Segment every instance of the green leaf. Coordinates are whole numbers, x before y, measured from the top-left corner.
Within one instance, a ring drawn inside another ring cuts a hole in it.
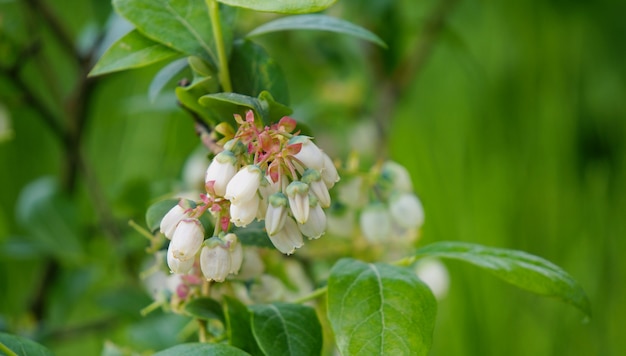
[[[233,114],[238,114],[245,118],[245,112],[252,109],[262,120],[265,125],[268,125],[291,113],[291,109],[274,101],[271,95],[266,92],[262,92],[258,98],[256,98],[236,93],[220,93],[205,95],[199,99],[199,103],[210,110],[215,118],[224,121],[230,122],[233,126],[237,126],[233,118]]]
[[[5,333],[0,332],[0,354],[4,355],[9,354],[8,351],[12,351],[14,354],[21,355],[43,355],[41,356],[50,355],[54,355],[51,351],[43,346],[29,339]]]
[[[198,55],[217,64],[216,50],[211,22],[208,17],[208,10],[205,1],[189,0],[113,0],[113,4],[117,12],[136,26],[137,30],[147,37],[166,46],[188,55]],[[222,27],[224,37],[233,36],[230,32],[232,28],[226,21],[232,21],[232,16],[227,13],[222,15]],[[225,7],[221,8],[226,12],[235,10]],[[231,49],[226,48],[227,55]]]
[[[154,77],[150,84],[148,91],[148,96],[150,101],[154,103],[165,85],[176,75],[184,69],[188,64],[187,58],[181,58],[170,63],[162,68]]]
[[[461,260],[475,265],[485,269],[507,282],[519,287],[541,295],[552,296],[575,306],[588,316],[592,316],[590,303],[582,287],[566,272],[554,264],[542,258],[520,251],[498,248],[493,248],[475,244],[460,242],[437,242],[424,247],[418,250],[416,256],[429,256]]]
[[[206,320],[212,319],[216,319],[224,322],[224,314],[221,305],[215,300],[210,298],[206,298],[197,298],[192,300],[185,305],[184,310],[190,315],[196,318]]]
[[[249,354],[241,350],[231,346],[223,344],[193,343],[189,343],[185,344],[181,344],[161,351],[154,354],[154,356],[202,356],[206,355],[219,356],[244,356]]]
[[[252,329],[254,336],[265,355],[320,355],[322,347],[322,335],[321,326],[314,309],[305,305],[281,303],[275,303],[266,305],[254,305],[250,307],[252,314]]]
[[[146,223],[150,231],[153,232],[157,231],[160,227],[160,223],[162,219],[167,213],[170,210],[180,201],[177,199],[168,199],[166,200],[160,201],[153,204],[147,209],[146,214]]]
[[[253,355],[262,355],[262,353],[254,338],[251,327],[251,315],[247,307],[237,299],[228,296],[224,296],[224,311],[226,323],[226,328],[230,345],[237,347]]]
[[[274,100],[273,96],[267,91],[264,91],[259,94],[259,99],[264,110],[268,113],[269,121],[274,122],[279,121],[282,117],[287,116],[292,114],[293,110],[287,106],[280,103]]]
[[[191,85],[184,87],[176,87],[175,90],[176,96],[178,100],[183,107],[199,116],[206,121],[214,125],[222,121],[221,117],[212,110],[200,104],[198,99],[200,98],[208,93],[214,93],[218,90],[219,86],[216,76],[212,77],[208,77],[195,80]],[[232,117],[232,112],[230,116]]]
[[[240,242],[244,245],[261,247],[272,248],[274,247],[266,232],[264,222],[255,221],[245,227],[235,227],[233,231],[237,236]]]
[[[383,264],[369,264],[351,259],[342,259],[332,267],[328,283],[328,316],[335,335],[338,348],[343,355],[427,355],[431,345],[436,313],[436,302],[429,288],[409,269]]]
[[[148,38],[144,36],[136,30],[132,30],[113,44],[103,55],[88,75],[93,76],[101,75],[107,73],[142,67],[161,61],[175,57],[180,55],[181,53]]]
[[[249,33],[246,37],[250,38],[269,33],[281,31],[294,30],[310,30],[327,31],[349,35],[358,38],[374,43],[386,49],[387,47],[383,40],[373,33],[359,26],[344,20],[324,15],[301,15],[285,17],[269,22],[258,27]]]
[[[254,10],[256,11],[282,13],[308,13],[321,11],[333,5],[338,0],[274,0],[270,1],[266,0],[218,0],[218,1],[227,5]]]
[[[262,47],[250,41],[243,41],[235,44],[229,64],[229,68],[234,92],[254,97],[258,96],[264,91],[270,92],[279,102],[289,104],[289,98],[286,79],[281,69],[275,61],[267,53]]]
[[[62,193],[55,179],[50,177],[44,177],[30,183],[21,191],[17,205],[17,217],[20,224],[29,234],[30,238],[44,251],[64,262],[77,262],[82,257],[83,251],[79,230],[78,212],[76,207],[67,196]]]

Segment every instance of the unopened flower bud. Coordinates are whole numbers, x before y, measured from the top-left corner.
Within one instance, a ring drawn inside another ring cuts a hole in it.
[[[227,185],[236,173],[236,163],[237,161],[235,155],[230,151],[225,150],[216,155],[206,171],[205,182],[208,184],[213,181],[213,190],[217,197],[225,196]]]
[[[231,203],[230,208],[230,212],[231,220],[236,226],[241,227],[247,226],[249,224],[253,221],[257,214],[259,203],[260,197],[254,192],[252,198],[243,202],[235,203]]]
[[[324,161],[323,152],[313,143],[309,137],[303,136],[293,136],[289,141],[289,145],[301,143],[302,145],[300,150],[297,154],[293,155],[305,168],[312,168],[321,171],[324,167]]]
[[[259,188],[262,176],[262,173],[259,167],[255,165],[249,165],[239,170],[228,183],[224,197],[229,200],[234,204],[237,204],[251,200],[256,196],[256,192]]]
[[[166,214],[162,219],[160,223],[160,232],[164,234],[167,238],[171,240],[176,228],[180,221],[188,217],[186,213],[184,208],[177,204],[169,210]]]
[[[298,227],[297,223],[290,217],[287,217],[283,228],[274,235],[269,235],[271,241],[276,248],[281,252],[288,255],[293,253],[296,248],[300,248],[303,244],[303,239],[302,234]]]
[[[178,225],[171,240],[169,248],[172,250],[172,256],[181,261],[187,261],[193,258],[198,251],[204,239],[204,230],[200,222],[196,219],[183,219]]]
[[[326,227],[326,216],[320,204],[316,204],[311,208],[308,220],[303,224],[299,224],[300,231],[306,236],[311,239],[316,239],[323,235],[325,231]]]
[[[310,207],[309,206],[309,194],[308,196],[309,186],[303,182],[297,181],[293,181],[287,186],[286,190],[287,196],[289,201],[290,209],[295,219],[298,223],[303,224],[307,221],[309,214]]]
[[[381,203],[372,203],[362,210],[359,221],[361,230],[366,239],[372,242],[381,242],[387,238],[391,230],[391,220],[388,212],[385,206]]]
[[[283,228],[287,215],[288,199],[283,193],[279,192],[270,196],[266,214],[265,217],[265,224],[266,230],[269,235],[273,235]]]
[[[230,272],[231,268],[231,255],[227,248],[225,248],[217,237],[214,237],[206,241],[209,241],[202,248],[200,256],[200,264],[201,270],[205,278],[210,281],[213,280],[219,282],[223,282]]]
[[[392,219],[399,225],[407,229],[417,228],[421,227],[424,221],[424,211],[421,203],[415,194],[410,193],[406,193],[391,198],[390,203],[390,211]]]

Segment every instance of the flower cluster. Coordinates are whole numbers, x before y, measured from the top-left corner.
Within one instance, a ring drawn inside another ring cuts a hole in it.
[[[338,173],[331,159],[312,142],[311,138],[294,132],[296,124],[292,118],[284,117],[274,125],[262,128],[257,126],[253,112],[249,111],[244,119],[235,114],[239,128],[229,140],[225,140],[222,151],[215,156],[207,168],[205,178],[206,194],[201,195],[201,202],[182,200],[162,218],[160,230],[170,241],[167,253],[167,262],[171,271],[178,274],[201,273],[208,280],[223,281],[231,274],[237,274],[242,264],[243,254],[242,246],[235,234],[229,233],[231,226],[244,227],[256,220],[265,222],[265,227],[271,242],[281,253],[290,254],[303,245],[304,237],[315,239],[324,234],[326,227],[326,216],[323,210],[331,205],[329,190],[339,179]],[[210,212],[215,222],[215,229],[212,237],[205,239],[206,231],[199,218],[206,212]]]

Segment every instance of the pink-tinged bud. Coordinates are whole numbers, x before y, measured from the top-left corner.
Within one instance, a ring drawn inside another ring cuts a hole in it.
[[[340,179],[336,168],[334,164],[328,155],[324,153],[323,156],[324,164],[323,162],[323,167],[321,171],[321,177],[323,181],[329,189],[333,187],[335,183],[337,183]]]
[[[222,151],[214,157],[213,161],[210,164],[206,172],[205,181],[208,185],[212,183],[213,191],[218,198],[225,195],[227,185],[236,173],[236,164],[237,160],[234,154],[230,151]]]
[[[190,259],[185,261],[182,261],[174,257],[173,253],[172,244],[170,244],[167,253],[167,263],[172,273],[181,274],[185,274],[189,272],[193,266],[194,262],[194,259]]]
[[[173,257],[181,261],[187,261],[193,258],[199,250],[204,238],[204,230],[198,219],[183,219],[178,225],[171,240],[169,248],[172,250]]]
[[[202,273],[207,280],[212,281],[223,282],[230,272],[231,266],[231,258],[229,250],[222,246],[221,242],[217,242],[209,245],[211,245],[210,247],[206,245],[202,247],[200,258],[200,265]],[[211,239],[219,239],[215,237]]]
[[[424,221],[424,211],[420,201],[416,195],[411,193],[406,193],[391,198],[390,203],[390,211],[392,219],[399,225],[407,229],[418,228],[422,226]]]
[[[308,193],[309,189],[308,185],[302,182],[298,181],[293,181],[287,186],[286,191],[289,202],[291,212],[293,216],[298,223],[303,224],[307,221],[309,214],[310,207],[309,206],[309,197]]]
[[[262,176],[261,169],[255,165],[249,165],[239,170],[233,177],[228,184],[226,188],[225,198],[231,201],[231,203],[236,204],[242,203],[250,200],[257,196],[256,192],[259,188]]]
[[[229,245],[229,249],[231,260],[231,264],[229,269],[229,273],[234,274],[238,274],[242,264],[243,260],[243,248],[236,235],[231,232],[224,237],[224,241]]]
[[[183,208],[178,204],[171,208],[168,212],[162,219],[160,223],[160,232],[164,234],[167,238],[171,240],[177,227],[181,220],[188,218],[184,208]]]
[[[293,136],[289,141],[289,145],[301,143],[301,148],[299,152],[292,156],[300,162],[301,162],[304,168],[311,168],[320,171],[324,168],[324,155],[322,151],[313,143],[309,137],[303,136]]]
[[[307,169],[303,174],[302,178],[302,182],[309,184],[310,191],[313,193],[318,200],[322,208],[327,208],[331,205],[331,200],[328,188],[322,180],[320,172],[312,169]]]
[[[230,214],[231,220],[236,226],[241,227],[245,227],[253,221],[257,214],[260,199],[258,195],[254,193],[251,199],[237,204],[231,202],[230,209]]]
[[[383,241],[388,238],[391,230],[391,219],[385,206],[381,203],[372,203],[364,208],[361,213],[359,221],[361,230],[366,239],[374,243]]]
[[[283,228],[286,220],[287,214],[288,198],[282,193],[279,192],[274,194],[269,197],[269,202],[266,215],[265,216],[265,224],[266,230],[269,235],[273,235]]]
[[[381,174],[383,178],[390,181],[394,189],[399,191],[409,193],[413,191],[411,178],[409,173],[407,169],[403,166],[393,161],[386,161],[381,168]]]
[[[287,216],[284,227],[274,235],[269,235],[270,239],[273,244],[280,252],[288,255],[293,253],[296,248],[303,246],[303,239],[302,234],[298,228],[297,223],[291,218]]]
[[[299,228],[303,235],[304,235],[311,239],[316,239],[323,235],[325,231],[326,227],[326,216],[319,203],[314,205],[311,209],[308,220],[304,224],[300,224]]]

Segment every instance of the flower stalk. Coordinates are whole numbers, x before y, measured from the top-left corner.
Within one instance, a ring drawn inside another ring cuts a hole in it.
[[[226,53],[220,20],[219,5],[216,0],[206,0],[210,19],[211,19],[213,34],[217,51],[219,66],[218,73],[221,86],[225,92],[233,92],[228,66],[228,59]]]

